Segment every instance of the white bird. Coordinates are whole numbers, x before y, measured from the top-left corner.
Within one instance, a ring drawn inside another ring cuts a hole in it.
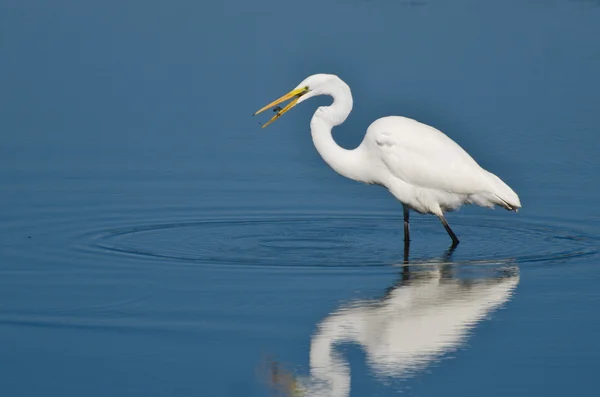
[[[365,183],[382,185],[403,204],[405,248],[410,242],[409,222],[409,209],[422,214],[433,214],[439,218],[452,240],[452,248],[458,244],[459,240],[446,221],[443,213],[455,210],[464,204],[473,204],[491,208],[498,206],[516,212],[521,206],[518,195],[497,176],[485,170],[461,147],[441,131],[412,119],[398,116],[389,116],[378,119],[369,126],[361,144],[351,151],[338,146],[332,136],[332,128],[343,123],[351,112],[353,103],[350,87],[335,74],[315,74],[302,81],[295,89],[257,111],[254,116],[287,100],[292,99],[283,109],[275,108],[276,113],[263,127],[268,125],[299,103],[319,95],[330,95],[334,102],[329,106],[318,107],[310,122],[312,137],[315,147],[326,163],[338,173],[348,178]]]

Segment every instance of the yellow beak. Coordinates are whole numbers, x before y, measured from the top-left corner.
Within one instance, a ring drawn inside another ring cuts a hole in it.
[[[253,114],[256,115],[285,101],[294,98],[285,107],[277,112],[266,124],[262,125],[262,128],[264,128],[280,117],[289,110],[296,105],[299,98],[308,92],[308,87],[304,87],[293,90],[287,94],[270,103]]]

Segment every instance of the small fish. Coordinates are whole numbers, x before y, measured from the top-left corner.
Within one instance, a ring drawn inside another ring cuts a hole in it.
[[[277,112],[281,111],[281,107],[279,106],[275,106],[277,107],[273,108],[273,112]]]

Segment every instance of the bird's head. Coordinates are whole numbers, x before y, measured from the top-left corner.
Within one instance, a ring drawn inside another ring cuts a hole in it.
[[[312,97],[330,93],[341,81],[336,75],[328,74],[315,74],[306,78],[291,91],[257,111],[254,115],[256,115],[270,108],[273,108],[281,103],[291,99],[291,101],[283,108],[276,108],[274,109],[277,113],[266,123],[261,127],[263,128],[270,124],[299,103],[300,103]]]

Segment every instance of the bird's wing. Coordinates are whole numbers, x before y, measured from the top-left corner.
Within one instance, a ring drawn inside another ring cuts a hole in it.
[[[411,185],[461,194],[469,194],[487,190],[489,183],[484,171],[470,155],[456,143],[440,131],[434,128],[408,118],[393,116],[379,119],[369,126],[366,136],[370,145],[393,175]]]

